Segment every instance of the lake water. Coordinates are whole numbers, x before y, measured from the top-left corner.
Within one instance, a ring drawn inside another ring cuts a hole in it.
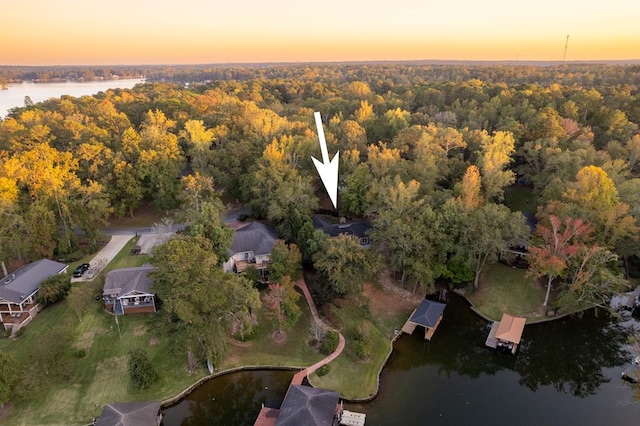
[[[638,324],[632,320],[621,323],[612,322],[605,314],[591,311],[578,318],[566,318],[550,323],[526,326],[518,356],[496,352],[483,345],[488,332],[487,323],[471,312],[465,301],[450,293],[443,320],[431,342],[424,341],[420,333],[398,339],[393,354],[382,375],[379,395],[371,402],[360,404],[345,404],[345,408],[367,414],[367,425],[523,425],[597,425],[636,424],[640,418],[640,403],[636,400],[632,386],[620,380],[620,373],[629,365],[631,358],[626,342],[627,337]],[[262,403],[271,407],[280,407],[292,372],[257,371],[230,374],[209,381],[177,405],[164,411],[164,425],[253,425]]]
[[[36,83],[32,82],[12,83],[7,90],[0,90],[0,118],[4,118],[7,114],[9,109],[19,106],[24,106],[24,102],[25,96],[29,96],[34,103],[40,102],[52,98],[58,98],[64,95],[68,95],[76,97],[87,95],[92,95],[105,90],[116,88],[131,88],[136,84],[143,82],[143,79],[120,79],[116,80],[81,82],[74,81],[49,83]]]

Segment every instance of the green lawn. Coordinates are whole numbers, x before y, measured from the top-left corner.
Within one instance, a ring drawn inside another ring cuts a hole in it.
[[[484,315],[494,320],[500,320],[503,313],[508,313],[513,315],[520,316],[533,320],[542,318],[541,306],[545,295],[545,288],[537,283],[535,279],[525,276],[526,270],[514,268],[498,263],[486,265],[481,276],[480,289],[467,294],[468,299],[473,303],[475,309]]]
[[[374,315],[370,314],[366,303],[362,303],[352,298],[338,300],[330,307],[331,315],[340,325],[341,332],[345,337],[346,342],[345,349],[341,355],[329,364],[329,373],[323,376],[314,373],[308,379],[313,386],[339,391],[343,398],[352,399],[361,399],[370,397],[376,393],[379,374],[391,348],[391,341],[394,335],[394,329],[400,328],[411,312],[411,308],[405,308],[404,303],[400,309],[396,306],[387,311],[379,310]],[[365,360],[359,359],[353,351],[356,344],[353,340],[354,330],[363,326],[368,328],[368,335],[366,339],[371,348],[371,356]],[[384,291],[374,284],[370,294],[373,299],[377,297]]]
[[[86,424],[99,415],[104,405],[110,402],[158,399],[164,399],[173,396],[206,374],[205,368],[189,376],[186,371],[186,356],[172,350],[167,339],[153,334],[155,315],[120,317],[120,336],[113,316],[104,312],[102,302],[94,299],[89,310],[80,322],[66,300],[43,310],[24,330],[23,334],[15,340],[0,338],[0,350],[11,353],[16,360],[28,360],[36,340],[56,324],[64,324],[72,328],[73,345],[64,356],[62,366],[71,378],[65,379],[59,374],[52,377],[41,377],[39,388],[22,401],[16,401],[7,423],[19,425],[63,425]],[[153,363],[161,374],[161,380],[149,390],[141,392],[130,387],[127,369],[128,352],[137,348],[146,348]],[[132,239],[92,283],[73,283],[74,286],[82,287],[92,294],[98,294],[103,285],[106,272],[113,269],[140,265],[148,261],[148,255],[131,255],[130,250],[136,244]],[[74,352],[81,349],[87,353],[83,358],[74,357]],[[82,262],[90,260],[91,256],[70,265],[70,270]]]
[[[301,296],[298,303],[302,311],[301,317],[293,328],[286,330],[287,337],[285,342],[276,342],[272,336],[277,329],[277,322],[269,318],[267,310],[263,308],[259,314],[258,320],[259,324],[259,331],[255,338],[246,342],[240,342],[230,345],[228,356],[221,362],[220,370],[243,366],[255,366],[266,365],[275,366],[306,367],[324,358],[325,357],[307,343],[310,339],[310,328],[311,314],[303,296]]]
[[[505,204],[513,211],[518,211],[527,212],[535,214],[537,210],[537,198],[534,193],[532,187],[528,186],[523,186],[513,185],[505,188],[504,197],[505,195]]]
[[[154,211],[152,207],[148,204],[144,204],[133,211],[133,216],[127,214],[121,217],[113,217],[109,219],[109,227],[118,228],[126,228],[149,227],[156,223],[161,221],[164,217],[168,217],[166,211]],[[169,217],[173,217],[173,212],[169,212]]]

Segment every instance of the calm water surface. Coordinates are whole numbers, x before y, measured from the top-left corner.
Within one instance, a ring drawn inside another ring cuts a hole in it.
[[[620,379],[620,373],[632,358],[624,342],[637,322],[612,323],[604,314],[596,315],[593,310],[578,318],[568,318],[545,324],[526,326],[523,343],[516,357],[500,353],[483,346],[488,330],[486,323],[471,312],[464,300],[450,294],[444,318],[431,342],[425,342],[419,333],[402,337],[396,342],[394,352],[381,377],[381,391],[374,401],[362,404],[344,404],[347,409],[367,413],[367,425],[581,425],[621,425],[640,424],[640,403],[634,400],[633,389]],[[279,407],[292,374],[287,372],[261,372],[229,374],[209,382],[175,407],[165,411],[165,425],[252,425],[262,404]]]
[[[0,90],[0,118],[4,118],[10,108],[25,106],[24,105],[25,96],[29,96],[34,103],[40,102],[52,98],[58,98],[64,95],[68,95],[76,97],[87,95],[92,95],[102,91],[115,88],[131,88],[136,84],[144,81],[141,79],[120,79],[115,80],[80,82],[33,83],[33,82],[12,83],[7,90]]]

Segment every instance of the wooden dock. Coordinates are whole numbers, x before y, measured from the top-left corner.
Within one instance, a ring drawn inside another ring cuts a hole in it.
[[[364,426],[366,419],[366,415],[362,413],[358,413],[345,410],[342,410],[340,418],[340,425],[349,426]]]
[[[434,327],[426,328],[425,331],[425,339],[430,341],[434,334],[437,328],[443,317],[444,316],[440,316],[437,321]]]
[[[414,309],[414,310],[407,321],[402,328],[402,332],[411,335],[414,331],[417,325],[416,323],[410,321],[411,317],[412,318],[416,311],[416,309]]]
[[[491,328],[490,332],[486,340],[485,345],[491,348],[496,349],[497,347],[497,341],[496,334],[498,330],[500,322],[494,321]]]

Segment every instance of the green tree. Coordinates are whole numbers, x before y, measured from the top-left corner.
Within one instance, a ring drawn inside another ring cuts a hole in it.
[[[473,210],[459,212],[457,216],[458,223],[455,227],[458,233],[458,238],[455,245],[454,256],[460,259],[467,259],[468,264],[474,271],[474,288],[478,290],[480,276],[486,263],[497,260],[498,256],[502,251],[507,250],[513,245],[526,241],[529,230],[525,223],[524,216],[519,212],[511,212],[507,206],[488,203]]]
[[[325,275],[333,290],[337,294],[356,294],[361,291],[364,281],[373,277],[379,270],[381,265],[378,258],[370,251],[362,248],[357,238],[349,235],[342,234],[335,237],[325,239],[321,248],[313,257],[315,268]]]
[[[36,297],[38,302],[46,306],[64,299],[71,289],[71,285],[69,277],[65,274],[57,274],[47,279],[41,283]]]
[[[92,292],[88,291],[84,288],[80,287],[72,287],[67,297],[67,301],[77,316],[79,321],[81,321],[86,313],[92,302],[93,298]]]
[[[425,290],[431,287],[437,278],[446,272],[444,261],[446,254],[445,244],[446,234],[439,217],[429,206],[425,205],[425,199],[419,195],[420,184],[416,181],[411,181],[407,184],[397,179],[393,184],[382,185],[375,208],[375,216],[372,222],[371,237],[374,248],[382,253],[389,263],[393,270],[402,274],[401,283],[405,284],[407,280],[414,285],[413,292],[418,289]]]
[[[282,240],[277,240],[274,244],[267,269],[270,281],[280,283],[286,275],[294,282],[302,276],[302,255],[296,244],[293,243],[287,244]]]
[[[145,350],[141,349],[137,349],[129,352],[128,369],[129,375],[135,389],[140,390],[144,390],[149,388],[159,380],[159,375],[153,364],[149,359]]]
[[[181,179],[182,187],[182,218],[188,226],[187,233],[192,236],[203,236],[209,240],[219,261],[224,262],[228,257],[228,250],[231,245],[233,237],[233,230],[224,222],[224,208],[219,193],[215,191],[212,178],[203,176],[197,173],[185,176]]]
[[[341,192],[342,208],[346,215],[364,216],[370,207],[369,191],[372,184],[373,177],[367,164],[360,163],[354,172],[347,177],[345,187]]]
[[[231,330],[244,330],[251,316],[257,312],[261,305],[258,292],[248,280],[235,274],[227,274],[223,272],[208,240],[202,237],[179,236],[156,248],[151,263],[156,267],[153,273],[154,287],[159,299],[163,300],[163,312],[165,316],[165,323],[178,344],[196,359],[211,359],[215,364],[224,353]]]

